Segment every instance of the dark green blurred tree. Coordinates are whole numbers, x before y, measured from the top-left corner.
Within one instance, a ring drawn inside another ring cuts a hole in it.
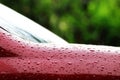
[[[96,30],[98,34],[98,41],[100,42],[104,42],[104,44],[113,45],[120,45],[120,38],[119,34],[120,30],[120,13],[119,15],[120,11],[120,1],[118,0],[103,0],[99,1],[95,0],[92,0],[89,4],[88,8],[90,16],[90,20],[92,24],[92,26],[96,27]]]
[[[69,0],[0,0],[0,2],[10,7],[24,15],[30,18],[35,21],[44,26],[58,35],[62,37],[69,42],[82,43],[94,44],[98,44],[111,45],[120,46],[120,38],[119,34],[120,30],[120,7],[120,1],[118,0],[73,0],[75,1]]]

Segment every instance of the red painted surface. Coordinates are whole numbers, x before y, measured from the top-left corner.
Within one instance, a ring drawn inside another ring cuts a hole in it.
[[[4,73],[9,73],[13,72],[14,73],[19,72],[14,68],[12,67],[14,66],[7,64],[3,63],[5,62],[0,61],[0,73],[6,74]]]
[[[47,44],[39,43],[35,43],[28,41],[26,41],[14,35],[12,35],[1,29],[0,30],[0,46],[1,48],[0,53],[2,53],[0,58],[1,65],[9,65],[9,67],[5,66],[4,70],[3,68],[2,70],[2,66],[0,66],[0,79],[5,80],[9,80],[13,79],[18,80],[24,79],[22,80],[31,80],[36,79],[40,80],[42,79],[53,80],[59,79],[70,80],[76,79],[89,80],[111,80],[120,79],[120,48],[116,47],[106,46],[87,45],[75,44],[55,44],[45,43]],[[12,55],[8,56],[10,55],[2,56],[5,54],[4,53],[6,54],[10,53]],[[5,50],[7,51],[3,53],[4,52],[1,51]],[[6,71],[5,68],[9,70]],[[10,67],[10,71],[8,68]],[[2,73],[3,71],[4,73],[4,74]]]

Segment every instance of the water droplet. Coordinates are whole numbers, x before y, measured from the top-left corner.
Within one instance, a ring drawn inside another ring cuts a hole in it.
[[[39,65],[41,63],[37,62],[36,61],[36,65]]]
[[[0,73],[5,74],[8,72],[0,72]]]
[[[58,73],[58,70],[55,70],[55,73]]]
[[[63,70],[65,69],[63,66],[59,67]]]
[[[31,48],[33,48],[32,46]]]
[[[60,80],[60,78],[57,78],[57,80]]]
[[[54,51],[56,48],[53,48]]]
[[[68,62],[68,65],[72,65],[72,62]]]
[[[110,50],[107,51],[110,52]]]
[[[83,59],[80,59],[80,61],[83,61]]]
[[[94,52],[95,50],[90,49],[90,52]]]
[[[94,61],[94,63],[98,63],[98,61]]]
[[[41,71],[37,70],[37,74],[38,73]]]
[[[115,72],[118,71],[114,69],[113,71]]]
[[[30,62],[32,61],[28,61],[28,64],[32,63]]]
[[[28,71],[26,70],[28,69],[23,69],[24,72]]]
[[[15,76],[15,80],[19,79],[17,78],[19,77]]]
[[[104,66],[101,66],[101,69],[104,69]]]
[[[84,57],[86,55],[83,54],[82,56]]]
[[[54,61],[55,64],[57,64],[57,61]]]
[[[18,41],[19,44],[21,41]]]
[[[96,76],[97,75],[93,75],[94,79]]]
[[[50,60],[52,58],[48,57],[47,56],[47,60]]]

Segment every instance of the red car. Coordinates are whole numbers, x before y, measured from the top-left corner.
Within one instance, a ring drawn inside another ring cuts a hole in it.
[[[97,45],[74,44],[70,44],[65,41],[51,32],[34,22],[14,11],[8,8],[1,4],[0,5],[0,11],[1,9],[0,16],[0,80],[120,80],[120,48],[118,47],[107,46]]]

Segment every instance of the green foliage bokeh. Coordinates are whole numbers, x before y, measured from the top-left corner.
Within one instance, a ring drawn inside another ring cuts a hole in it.
[[[120,38],[119,34],[120,30],[120,0],[73,0],[75,1],[69,0],[0,0],[0,2],[10,7],[24,15],[28,17],[47,28],[56,34],[60,36],[66,40],[66,41],[70,42],[86,44],[94,44],[107,45],[120,46]]]

